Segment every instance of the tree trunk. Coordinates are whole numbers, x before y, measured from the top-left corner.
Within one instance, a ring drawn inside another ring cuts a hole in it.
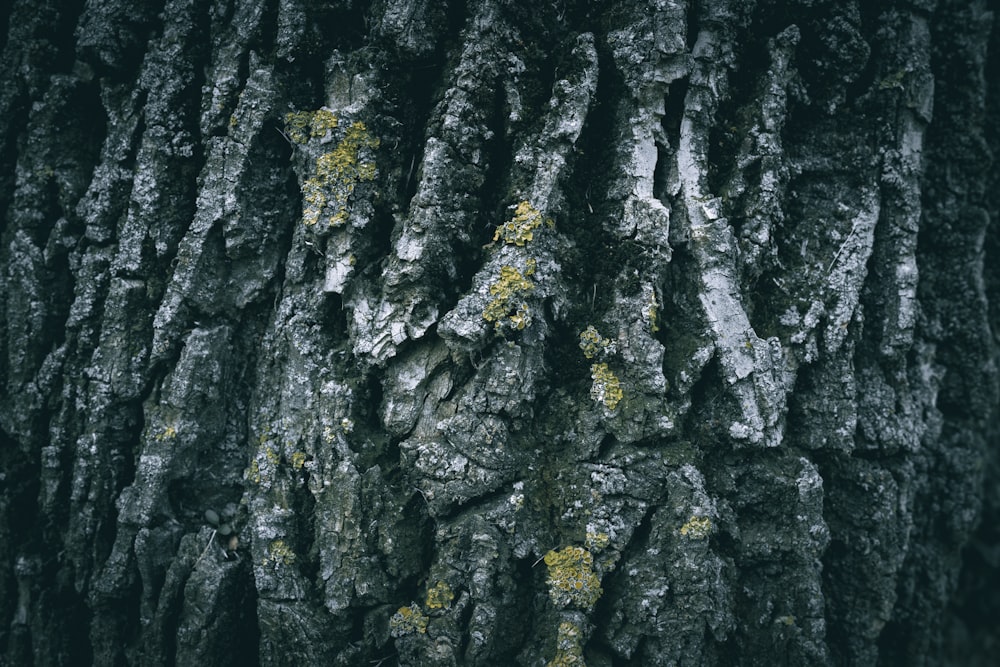
[[[990,665],[1000,642],[1000,459],[997,455],[1000,179],[990,160],[1000,146],[1000,28],[986,1],[535,0],[215,0],[22,0],[4,9],[0,93],[0,392],[0,662],[11,665],[627,665]]]

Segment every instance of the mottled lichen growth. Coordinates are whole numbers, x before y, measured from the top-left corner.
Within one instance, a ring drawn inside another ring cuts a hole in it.
[[[649,323],[649,327],[650,333],[656,333],[659,331],[659,327],[657,323],[658,313],[658,302],[657,304],[655,293],[651,293],[647,313],[647,319]]]
[[[594,551],[600,551],[607,547],[610,541],[610,537],[607,533],[587,530],[585,542],[588,549]]]
[[[591,365],[591,375],[593,382],[590,394],[595,401],[603,403],[607,409],[614,410],[622,399],[624,395],[619,379],[610,369],[607,363],[603,362]]]
[[[582,631],[576,624],[564,621],[560,623],[557,638],[557,650],[552,660],[547,663],[547,667],[585,667],[582,649]]]
[[[285,117],[285,125],[287,134],[292,141],[302,144],[310,138],[324,138],[329,131],[338,128],[339,120],[329,109],[322,108],[314,112],[303,111],[287,113]]]
[[[156,434],[155,439],[157,441],[163,441],[175,438],[177,434],[176,428],[172,425],[167,425],[160,433]]]
[[[534,284],[530,281],[515,267],[508,265],[501,266],[499,278],[489,286],[489,293],[494,297],[483,311],[483,318],[494,323],[495,330],[500,331],[506,323],[511,327],[517,330],[522,330],[531,323],[530,311],[527,303],[521,300],[526,293],[534,289]]]
[[[527,201],[522,201],[516,207],[513,217],[496,229],[493,239],[495,241],[502,239],[505,243],[522,247],[529,241],[533,240],[533,232],[543,223],[543,217],[540,211],[535,208]]]
[[[390,619],[389,624],[390,634],[396,638],[415,633],[426,634],[428,618],[415,603],[411,605],[399,608]]]
[[[444,581],[439,581],[427,591],[426,606],[429,609],[447,609],[454,598],[454,593],[448,584]]]
[[[591,609],[603,592],[599,579],[593,570],[593,557],[590,551],[581,547],[569,546],[559,550],[552,549],[544,557],[544,561],[548,568],[548,582],[550,599],[558,606],[563,607],[571,605],[581,609]]]
[[[374,180],[376,168],[371,153],[380,146],[378,139],[371,137],[364,123],[357,121],[349,125],[332,151],[322,153],[315,159],[313,175],[304,181],[301,188],[305,205],[303,211],[303,222],[307,225],[314,225],[324,218],[333,226],[343,225],[348,220],[348,201],[359,183]],[[287,134],[294,143],[304,144],[314,139],[322,143],[339,128],[339,120],[329,110],[321,109],[315,112],[297,112],[286,114],[285,121]]]
[[[296,556],[294,552],[287,544],[284,540],[278,539],[271,542],[267,548],[267,555],[261,560],[264,565],[276,564],[290,565],[295,562]]]
[[[291,459],[291,464],[293,469],[297,471],[301,469],[304,465],[307,459],[307,454],[301,451],[297,451],[292,454]]]
[[[702,539],[708,536],[711,530],[712,524],[710,518],[704,517],[692,516],[680,529],[680,534],[691,539]]]
[[[608,353],[614,353],[616,349],[614,342],[602,336],[593,325],[589,325],[579,336],[580,341],[579,346],[587,359],[591,359],[596,356]]]
[[[245,475],[247,479],[255,484],[260,484],[262,478],[260,468],[258,461],[255,458],[251,463]]]

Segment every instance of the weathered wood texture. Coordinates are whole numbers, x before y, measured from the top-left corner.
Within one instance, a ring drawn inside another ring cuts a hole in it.
[[[1000,21],[987,1],[651,0],[328,0],[18,0],[0,9],[0,560],[0,662],[11,665],[548,665],[988,665],[1000,646],[1000,470],[998,466],[998,169]]]

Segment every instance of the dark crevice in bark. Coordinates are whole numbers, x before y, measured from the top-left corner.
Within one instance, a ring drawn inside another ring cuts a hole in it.
[[[327,64],[322,58],[303,55],[291,61],[279,59],[274,66],[276,80],[280,82],[282,92],[287,100],[287,109],[276,109],[280,112],[310,110],[318,109],[327,104],[324,89]],[[241,58],[241,76],[243,76],[243,62],[248,58]]]
[[[256,40],[251,40],[248,45],[247,54],[252,50],[256,50],[265,55],[266,59],[273,64],[277,58],[277,38],[279,29],[278,18],[281,0],[264,0],[261,15],[256,34]],[[247,80],[243,68],[246,59],[241,58],[241,82]],[[243,89],[242,84],[239,89]]]
[[[162,25],[159,21],[165,6],[165,0],[155,0],[149,3],[109,2],[89,6],[81,18],[77,33],[80,37],[77,47],[77,57],[94,69],[95,74],[117,83],[121,83],[135,80],[144,62],[148,44],[162,32]]]
[[[473,274],[482,264],[482,247],[492,242],[495,229],[510,215],[506,207],[511,203],[510,171],[513,158],[512,152],[518,138],[508,136],[506,127],[507,111],[503,88],[496,80],[490,107],[491,113],[487,121],[487,126],[492,136],[485,146],[485,168],[482,184],[477,194],[481,205],[478,210],[488,213],[488,220],[475,219],[473,229],[469,230],[471,255],[466,264],[466,272],[463,276],[463,292],[468,290]]]
[[[996,596],[984,595],[984,591],[1000,591],[1000,487],[994,482],[1000,475],[1000,429],[993,419],[985,439],[983,501],[983,511],[980,523],[963,552],[962,559],[963,565],[950,611],[958,621],[951,624],[947,631],[946,654],[953,663],[977,667],[988,667],[990,662],[1000,651],[1000,643],[995,635],[996,625],[995,619],[1000,618],[1000,600]],[[991,216],[983,247],[984,288],[989,297],[988,318],[993,345],[1000,344],[1000,286],[1000,186],[1000,170],[997,166],[1000,159],[1000,19],[994,11],[985,70],[986,95],[984,135],[992,157],[992,167],[985,176],[985,205]]]
[[[670,154],[675,154],[681,131],[681,125],[684,115],[685,100],[687,96],[690,80],[690,76],[684,76],[670,82],[666,93],[664,105],[664,113],[660,122],[665,137],[676,144],[670,150]],[[658,190],[655,186],[656,180],[654,171],[654,195],[659,197],[662,203],[670,209],[672,213],[670,236],[671,245],[675,247],[686,242],[688,230],[685,225],[681,225],[677,217],[681,215],[684,209],[683,202],[675,199],[668,189],[670,173],[674,168],[673,159],[664,160],[662,185]],[[668,157],[664,154],[661,158]]]
[[[0,430],[0,487],[3,493],[3,501],[0,505],[0,526],[10,537],[0,546],[3,562],[0,569],[0,655],[10,655],[9,643],[23,641],[19,636],[30,635],[28,630],[29,618],[14,619],[19,604],[18,579],[24,580],[30,573],[32,561],[44,547],[41,535],[45,521],[38,516],[36,499],[38,495],[38,462],[25,455],[23,446],[2,429]]]
[[[45,32],[55,50],[56,55],[54,61],[50,66],[51,71],[66,73],[72,71],[76,55],[74,33],[85,6],[85,0],[71,0],[67,2],[58,2],[59,10],[55,21],[45,25]],[[0,49],[4,46],[0,43]]]
[[[758,37],[757,40],[739,40],[734,48],[736,68],[728,76],[727,95],[720,100],[714,120],[709,130],[707,159],[708,165],[708,186],[710,194],[723,197],[723,208],[727,212],[734,233],[738,238],[741,226],[739,211],[745,210],[744,202],[731,199],[724,185],[735,176],[732,171],[743,168],[744,178],[748,183],[760,183],[751,171],[761,168],[758,161],[748,167],[741,167],[733,162],[740,154],[741,143],[748,141],[748,134],[754,124],[753,111],[749,105],[760,99],[770,61],[770,55],[767,50],[767,42]]]
[[[297,473],[300,478],[294,482],[299,487],[291,496],[289,506],[294,518],[294,528],[296,539],[293,548],[296,553],[303,555],[297,562],[298,569],[308,581],[317,581],[321,565],[316,546],[316,498],[309,490],[309,475],[308,468],[304,467]]]
[[[829,3],[815,7],[798,7],[799,11],[792,14],[791,20],[799,25],[802,35],[799,45],[797,63],[815,110],[820,111],[832,104],[847,102],[847,89],[859,79],[870,57],[870,47],[859,32],[861,16],[857,2],[845,3]]]
[[[568,340],[572,342],[569,355],[579,358],[577,335],[590,324],[596,324],[597,313],[603,311],[611,294],[613,277],[618,273],[613,245],[603,227],[603,221],[616,214],[616,202],[609,201],[608,194],[611,181],[606,167],[616,159],[614,144],[620,101],[626,93],[624,82],[615,67],[605,41],[599,38],[596,42],[598,57],[598,76],[597,87],[575,148],[572,160],[572,186],[566,189],[567,214],[557,230],[574,242],[568,252],[559,258],[562,268],[562,277],[568,289],[582,297],[573,300],[567,321],[575,331],[571,331]]]
[[[4,51],[8,43],[8,39],[11,28],[10,23],[10,19],[13,13],[14,3],[3,3],[0,7],[0,54]]]
[[[703,12],[703,0],[689,0],[686,16],[687,20],[686,33],[686,51],[689,53],[693,52],[694,47],[697,41],[701,28],[700,19]]]
[[[0,236],[5,233],[10,221],[9,212],[15,188],[16,176],[15,170],[23,147],[24,129],[28,122],[30,107],[28,93],[18,86],[15,92],[8,91],[9,104],[0,110],[6,114],[2,121],[6,126],[6,131],[1,138],[0,149]],[[6,101],[0,98],[0,102]]]
[[[888,18],[889,12],[900,11],[891,5],[887,6],[882,1],[860,1],[858,5],[859,24],[858,29],[861,36],[869,50],[869,55],[853,81],[846,87],[846,100],[848,104],[861,103],[869,93],[873,91],[876,79],[884,60],[885,40],[881,38],[878,31],[881,19]]]

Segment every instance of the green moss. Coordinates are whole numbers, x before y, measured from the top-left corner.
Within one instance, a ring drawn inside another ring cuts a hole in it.
[[[603,593],[599,579],[593,570],[593,557],[590,551],[581,547],[569,546],[559,550],[551,550],[544,557],[544,561],[548,568],[548,582],[550,599],[557,605],[561,607],[572,605],[578,608],[590,610]]]
[[[415,603],[409,606],[400,607],[393,615],[390,619],[389,624],[390,634],[394,637],[400,637],[416,633],[422,634],[426,633],[428,618]]]
[[[624,395],[619,379],[610,369],[606,362],[591,365],[591,375],[593,382],[590,394],[593,399],[604,404],[609,410],[613,410],[618,406]]]

